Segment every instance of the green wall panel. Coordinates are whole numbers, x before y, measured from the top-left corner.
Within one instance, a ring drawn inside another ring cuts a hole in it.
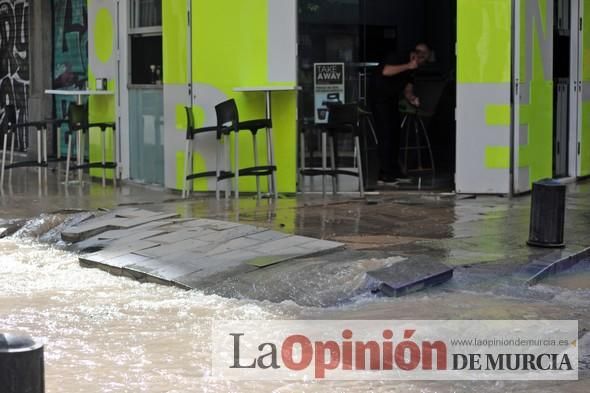
[[[511,0],[458,0],[458,40],[457,44],[458,66],[458,83],[501,83],[510,82],[511,72]]]
[[[162,9],[163,55],[164,83],[173,84],[183,84],[187,83],[187,27],[188,22],[187,15],[187,4],[186,0],[164,0]]]
[[[263,92],[249,93],[237,93],[232,90],[237,87],[246,87],[294,84],[296,81],[276,83],[270,82],[268,78],[268,61],[267,38],[269,33],[268,22],[268,0],[219,0],[215,1],[193,0],[193,53],[192,66],[193,82],[198,90],[198,85],[208,85],[222,92],[227,97],[236,98],[241,120],[265,117],[265,97]],[[273,126],[278,188],[280,192],[296,192],[296,156],[297,152],[296,133],[296,92],[272,92]],[[252,140],[250,133],[240,133],[240,167],[254,166]],[[240,191],[255,191],[255,177],[240,178]],[[264,159],[264,133],[259,133],[258,142],[261,163]],[[196,107],[216,104],[197,100]],[[262,187],[265,188],[266,180],[261,178]],[[232,141],[232,160],[234,146]]]
[[[521,93],[521,96],[530,96],[529,102],[521,102],[520,111],[520,125],[528,125],[527,143],[520,146],[516,166],[521,168],[529,167],[529,184],[541,179],[552,177],[553,147],[553,78],[552,63],[544,64],[543,51],[541,40],[545,37],[551,37],[553,26],[549,25],[550,17],[546,0],[520,0],[520,78],[522,89],[529,89],[528,94]],[[552,52],[553,44],[544,49]],[[550,58],[552,62],[553,57],[551,53]],[[528,41],[532,36],[532,42]]]

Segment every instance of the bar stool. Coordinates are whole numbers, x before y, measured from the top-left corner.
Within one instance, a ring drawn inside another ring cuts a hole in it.
[[[188,196],[186,189],[187,182],[196,178],[216,177],[218,183],[223,180],[234,179],[234,198],[239,199],[239,176],[255,176],[257,185],[257,197],[261,198],[259,176],[271,176],[276,170],[276,165],[259,165],[256,134],[261,130],[272,127],[271,119],[259,119],[240,122],[237,107],[234,99],[230,99],[215,106],[217,121],[217,126],[194,129],[194,122],[192,111],[187,110],[187,141],[185,159],[185,184],[182,197]],[[197,134],[216,130],[217,145],[216,150],[216,170],[202,173],[190,173],[189,167],[192,163],[193,136]],[[254,167],[240,168],[239,163],[239,131],[250,131],[253,143]],[[229,149],[229,139],[234,132],[234,161],[233,168],[231,167]],[[225,148],[223,150],[223,159],[225,168],[231,168],[231,170],[221,169],[220,156],[220,148],[222,144]],[[219,189],[216,184],[216,198],[219,199]],[[269,151],[270,143],[267,139],[267,151]],[[226,188],[226,197],[230,194]],[[269,193],[271,187],[269,182]],[[270,157],[266,157],[269,162]]]
[[[240,176],[256,176],[257,198],[261,197],[259,177],[264,176],[273,176],[278,168],[272,163],[271,152],[275,150],[272,144],[272,140],[267,138],[266,142],[267,158],[267,165],[259,165],[257,146],[257,135],[258,131],[272,128],[272,123],[271,119],[257,119],[240,122],[239,117],[238,110],[234,99],[230,99],[219,104],[215,107],[219,130],[220,133],[229,135],[234,132],[234,164],[233,168],[234,178],[234,195],[237,200],[239,197],[239,180]],[[240,168],[239,161],[239,135],[240,131],[249,131],[252,137],[253,149],[254,166],[244,168]],[[272,193],[277,191],[272,189],[272,182],[268,183],[268,192]]]
[[[337,193],[337,175],[347,175],[357,177],[360,196],[364,198],[363,162],[362,164],[360,143],[361,129],[359,126],[359,118],[360,112],[358,104],[334,104],[329,106],[329,114],[328,123],[321,129],[322,163],[321,169],[315,168],[304,168],[300,169],[300,176],[322,176],[322,193],[325,197],[325,188],[326,176],[332,176],[332,191],[335,196]],[[334,140],[337,134],[346,134],[348,133],[352,134],[354,141],[354,152],[353,157],[355,170],[339,169],[337,165],[336,152]],[[327,162],[328,138],[330,141],[330,157],[331,169],[327,169]],[[304,150],[300,152],[304,158],[305,152]],[[301,149],[306,149],[303,145]]]
[[[432,176],[432,184],[434,185],[436,176],[435,163],[430,141],[426,127],[423,119],[431,117],[432,114],[412,105],[403,98],[400,102],[399,110],[403,117],[401,125],[401,133],[402,141],[405,141],[400,148],[400,152],[402,171],[407,175],[418,174],[420,187],[421,186],[422,174],[431,172]],[[410,153],[414,154],[415,163],[414,167],[409,164],[409,157]],[[429,156],[426,162],[425,154]]]
[[[47,122],[43,121],[37,121],[21,123],[17,123],[17,115],[16,108],[13,104],[5,106],[4,119],[3,124],[0,129],[0,134],[3,135],[3,143],[0,179],[0,188],[4,183],[4,176],[5,170],[11,170],[15,168],[30,167],[47,167]],[[26,128],[28,131],[30,127],[35,128],[37,132],[37,160],[14,161],[14,155],[15,135],[18,129]],[[6,166],[7,150],[7,144],[9,135],[11,140],[10,157],[10,163]]]
[[[116,130],[116,123],[106,122],[88,123],[88,111],[87,106],[71,103],[68,109],[68,119],[69,129],[66,134],[68,141],[66,164],[66,186],[69,181],[69,170],[78,170],[78,178],[81,183],[83,169],[102,168],[102,186],[106,187],[106,169],[113,169],[113,186],[116,186],[116,175],[117,162],[106,162],[106,129],[112,129],[112,140],[113,158],[116,159],[116,140],[115,136]],[[99,129],[101,132],[101,147],[102,153],[100,162],[92,162],[84,163],[84,135],[88,133],[92,129]],[[70,166],[71,158],[72,137],[74,133],[76,134],[77,152],[77,165]]]
[[[227,163],[229,156],[229,143],[225,139],[222,144],[222,138],[227,139],[227,134],[225,136],[218,132],[218,126],[195,128],[194,116],[192,107],[185,107],[186,119],[187,119],[186,142],[184,169],[184,178],[182,196],[184,198],[188,198],[193,187],[195,179],[211,177],[216,177],[216,198],[219,199],[219,181],[233,178],[233,173],[226,170],[218,170],[220,164],[219,161],[220,154],[219,149],[223,147],[223,161]],[[194,136],[200,134],[208,133],[209,132],[216,132],[216,169],[213,171],[194,173],[193,164]],[[229,194],[226,188],[226,197]]]

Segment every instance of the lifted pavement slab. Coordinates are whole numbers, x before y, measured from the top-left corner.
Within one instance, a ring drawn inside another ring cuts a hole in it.
[[[345,246],[341,243],[277,232],[261,227],[208,219],[169,220],[177,215],[157,213],[138,209],[120,209],[67,229],[62,234],[62,238],[67,241],[81,240],[74,247],[81,251],[90,250],[94,252],[79,256],[80,264],[85,267],[97,267],[114,274],[125,275],[141,280],[176,285],[183,288],[196,289],[205,283],[227,278],[297,258],[307,257],[337,250]]]
[[[535,285],[550,276],[558,274],[571,268],[580,262],[589,258],[590,256],[590,248],[578,250],[571,246],[564,250],[556,250],[540,258],[536,259],[527,265],[519,272],[519,276],[523,277],[528,285]]]
[[[369,271],[368,275],[379,282],[378,289],[387,296],[395,297],[399,297],[437,285],[441,284],[451,279],[453,275],[453,269],[427,256],[416,256],[375,271]]]
[[[95,235],[103,233],[112,230],[126,229],[136,227],[156,221],[178,217],[178,214],[161,213],[132,208],[119,209],[112,213],[83,222],[78,225],[73,226],[62,232],[62,240],[69,242],[78,242],[89,238]]]

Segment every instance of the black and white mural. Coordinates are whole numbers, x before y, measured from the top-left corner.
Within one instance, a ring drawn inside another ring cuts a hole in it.
[[[17,122],[26,122],[28,118],[29,70],[29,0],[0,0],[0,125],[5,124],[4,107],[10,104],[16,105],[17,113]],[[24,130],[19,130],[18,136],[16,140],[16,148],[21,151],[27,151],[27,142]]]

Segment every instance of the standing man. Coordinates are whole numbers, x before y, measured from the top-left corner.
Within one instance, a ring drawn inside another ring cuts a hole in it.
[[[411,51],[408,62],[404,62],[393,54],[388,56],[381,68],[377,82],[375,106],[375,113],[379,143],[379,151],[380,169],[379,180],[386,183],[392,183],[402,175],[398,160],[400,139],[400,126],[401,120],[398,107],[400,98],[404,96],[412,105],[419,106],[419,99],[413,93],[413,87],[414,71],[430,58],[430,50],[426,44],[417,44],[415,51]]]

